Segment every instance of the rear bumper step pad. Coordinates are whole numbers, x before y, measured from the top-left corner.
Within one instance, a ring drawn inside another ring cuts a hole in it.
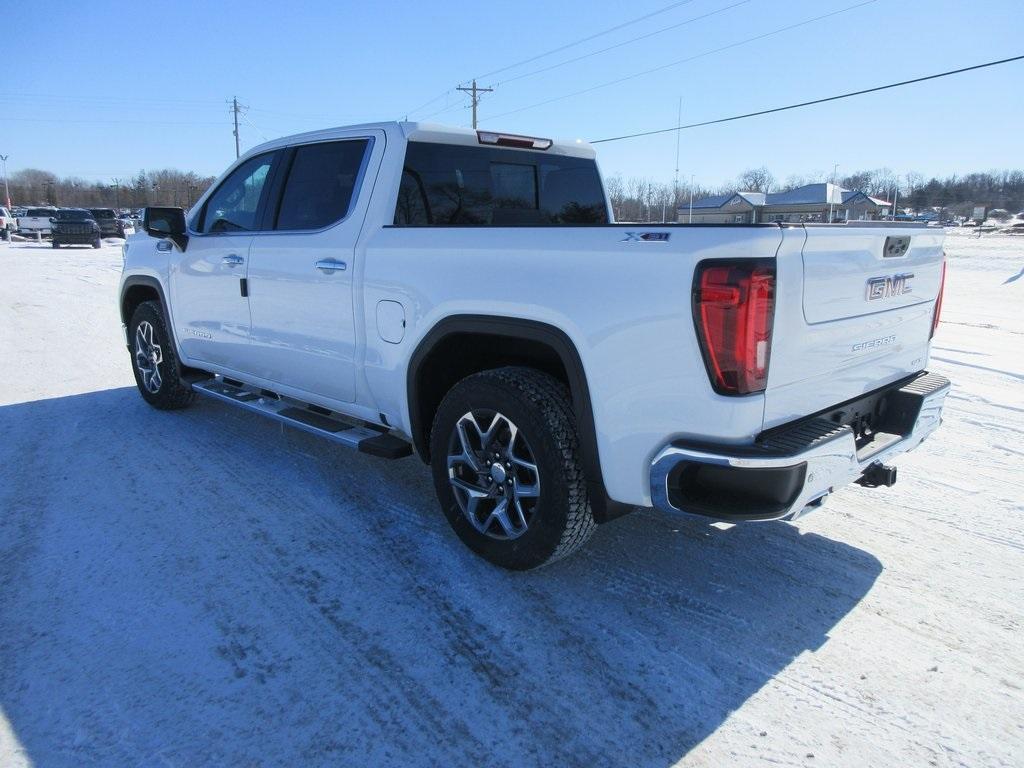
[[[874,408],[882,400],[882,428],[868,441],[859,443],[851,427],[820,415],[773,431],[751,445],[737,446],[676,442],[663,449],[652,462],[650,480],[653,505],[660,510],[690,513],[728,520],[794,519],[807,510],[820,506],[825,497],[836,489],[862,478],[864,486],[892,485],[896,471],[883,465],[887,459],[914,448],[940,425],[944,400],[951,384],[941,375],[924,372],[908,381],[900,382],[861,399]],[[857,407],[859,400],[832,409],[834,413]]]

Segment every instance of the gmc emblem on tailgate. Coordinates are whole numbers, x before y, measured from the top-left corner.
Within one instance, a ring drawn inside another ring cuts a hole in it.
[[[866,297],[868,301],[876,300],[903,295],[912,291],[912,287],[909,281],[915,276],[911,272],[889,276],[868,278]]]

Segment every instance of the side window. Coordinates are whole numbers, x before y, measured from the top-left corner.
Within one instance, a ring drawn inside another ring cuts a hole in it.
[[[429,225],[432,220],[424,184],[419,174],[406,168],[402,175],[395,216],[395,224],[401,226]]]
[[[549,225],[583,223],[607,223],[608,218],[603,188],[594,162],[588,159],[497,148],[412,142],[408,145],[393,223],[398,226],[437,225]]]
[[[204,207],[198,230],[205,233],[252,231],[258,227],[256,218],[269,174],[276,153],[267,153],[248,160],[231,173],[210,197]]]
[[[360,169],[369,144],[367,139],[309,144],[296,148],[290,170],[284,188],[275,229],[280,230],[303,230],[320,229],[344,218],[348,213],[353,198]]]
[[[564,158],[558,163],[545,163],[541,165],[541,185],[540,206],[545,223],[556,224],[599,224],[608,223],[608,212],[602,183],[595,163],[575,158]]]

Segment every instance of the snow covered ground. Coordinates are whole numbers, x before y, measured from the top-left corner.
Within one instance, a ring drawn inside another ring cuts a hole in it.
[[[513,574],[491,568],[457,543],[437,509],[427,473],[417,460],[378,461],[205,400],[183,413],[154,412],[135,392],[115,306],[120,248],[54,250],[31,243],[0,244],[0,766],[397,765],[493,766],[580,765],[1020,766],[1024,754],[1024,238],[974,237],[968,230],[950,232],[948,294],[931,366],[955,381],[942,431],[900,462],[900,483],[891,490],[845,489],[802,522],[722,527],[643,511],[601,528],[584,553],[537,573]]]

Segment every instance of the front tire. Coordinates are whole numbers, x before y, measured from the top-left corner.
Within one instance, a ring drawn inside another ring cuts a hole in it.
[[[101,239],[100,237],[96,237],[93,241],[91,246],[95,249],[100,249],[102,245]]]
[[[52,248],[56,249],[60,248],[60,244],[58,241],[54,240],[52,242]]]
[[[138,305],[133,314],[128,328],[130,349],[132,354],[133,373],[140,393],[147,403],[160,410],[174,410],[186,407],[195,400],[195,393],[189,384],[182,379],[179,362],[159,302],[147,301]]]
[[[431,435],[432,472],[437,496],[452,529],[469,548],[492,563],[512,570],[526,570],[548,564],[571,554],[589,539],[596,527],[589,503],[579,450],[579,438],[567,388],[551,376],[529,368],[509,367],[474,374],[460,381],[447,394],[436,412]]]

